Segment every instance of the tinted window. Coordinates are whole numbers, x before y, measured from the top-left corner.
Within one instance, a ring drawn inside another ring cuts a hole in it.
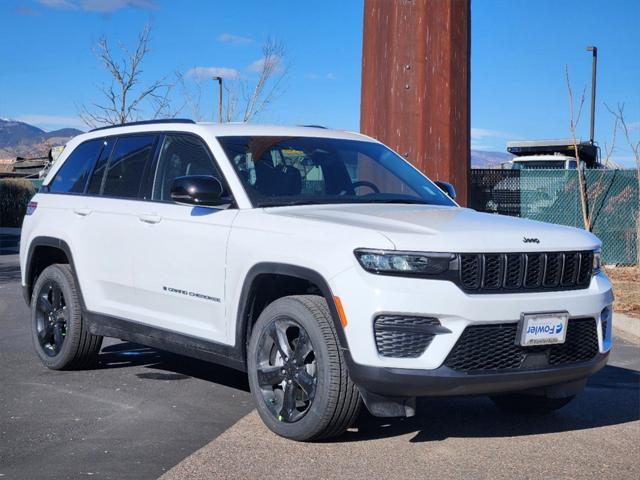
[[[120,137],[117,142],[107,168],[106,177],[104,182],[103,195],[116,197],[133,198],[138,196],[142,179],[146,165],[152,155],[155,136],[151,135],[146,135],[142,136],[134,136]]]
[[[218,139],[243,183],[248,194],[255,206],[274,206],[304,204],[345,203],[408,203],[442,205],[455,205],[440,189],[403,159],[382,144],[366,141],[328,138],[302,137],[271,137],[267,136],[237,137],[218,137]]]
[[[98,195],[100,192],[106,166],[115,142],[115,138],[103,139],[103,149],[94,167],[86,192],[87,194]]]
[[[216,167],[215,163],[206,146],[199,138],[189,135],[172,134],[165,137],[159,156],[158,165],[153,191],[153,199],[166,201],[170,201],[170,189],[174,179],[181,176],[192,175],[209,175],[218,178],[224,184],[222,177]]]
[[[78,146],[69,156],[55,176],[49,187],[49,191],[53,193],[82,193],[94,163],[100,152],[102,147],[102,141],[98,139],[85,142]]]

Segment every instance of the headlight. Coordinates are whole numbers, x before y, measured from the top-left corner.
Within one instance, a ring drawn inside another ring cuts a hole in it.
[[[363,268],[370,272],[380,274],[405,275],[435,275],[443,273],[449,270],[451,261],[455,259],[454,254],[442,253],[433,253],[411,252],[359,249],[354,252],[356,257]]]
[[[593,258],[592,274],[594,275],[598,274],[601,270],[602,265],[601,260],[601,250],[599,249],[594,251]]]

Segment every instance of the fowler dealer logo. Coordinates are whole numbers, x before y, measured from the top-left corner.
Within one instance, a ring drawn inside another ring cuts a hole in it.
[[[163,290],[170,293],[179,294],[187,296],[215,302],[220,303],[220,298],[208,296],[208,295],[198,293],[179,289],[174,288],[165,286],[162,286]]]
[[[531,237],[523,237],[523,243],[532,243],[539,244],[540,242],[541,241],[537,238]]]
[[[556,325],[549,325],[529,326],[527,332],[529,334],[537,335],[544,334],[558,334],[562,332],[564,324],[560,323]]]

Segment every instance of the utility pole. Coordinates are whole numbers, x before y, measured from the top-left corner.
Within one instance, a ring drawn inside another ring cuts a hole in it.
[[[213,80],[218,82],[218,123],[222,123],[222,77],[218,76],[213,76]]]
[[[596,88],[596,81],[597,59],[597,50],[598,50],[596,46],[588,46],[587,51],[592,51],[592,75],[591,98],[591,106],[590,129],[590,143],[594,145],[594,134],[595,112]]]
[[[466,206],[468,180],[470,165],[470,0],[364,0],[363,58],[361,96],[361,131],[378,139],[398,152],[433,180],[441,180],[453,183],[458,193],[457,202]]]

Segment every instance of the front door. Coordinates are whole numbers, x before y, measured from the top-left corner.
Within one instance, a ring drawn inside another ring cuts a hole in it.
[[[176,177],[188,175],[213,175],[226,185],[206,144],[198,136],[182,133],[167,133],[163,138],[156,165],[150,201],[140,202],[137,209],[138,221],[138,233],[134,247],[134,284],[139,308],[136,313],[140,321],[160,328],[214,341],[232,344],[233,340],[228,338],[225,311],[225,271],[227,244],[232,223],[237,213],[237,209],[195,207],[176,204],[170,198],[171,184]]]

